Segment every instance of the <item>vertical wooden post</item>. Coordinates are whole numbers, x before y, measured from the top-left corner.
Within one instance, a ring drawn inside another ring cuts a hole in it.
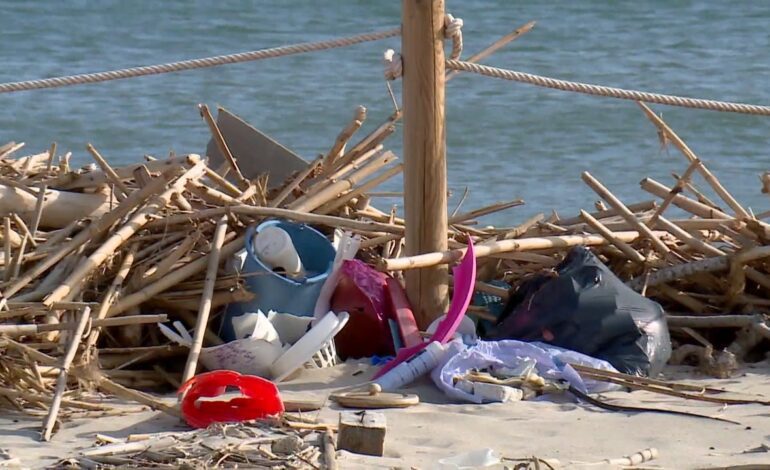
[[[444,0],[402,0],[403,103],[404,193],[406,232],[406,255],[447,250],[447,197],[444,88],[445,82],[444,33]],[[448,296],[448,271],[446,266],[406,271],[406,289],[420,327],[426,327],[432,320],[446,312]]]

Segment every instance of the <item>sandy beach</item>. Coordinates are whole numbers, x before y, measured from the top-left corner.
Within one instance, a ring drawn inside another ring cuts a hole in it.
[[[449,403],[427,378],[405,391],[420,394],[421,404],[402,410],[385,410],[387,425],[385,456],[381,458],[338,452],[340,468],[441,468],[438,460],[466,452],[487,448],[506,458],[516,459],[536,456],[543,459],[557,459],[563,468],[621,468],[599,463],[606,459],[617,458],[652,447],[659,449],[659,458],[634,468],[696,469],[728,468],[738,465],[755,465],[741,468],[770,468],[770,453],[761,450],[770,440],[770,409],[761,405],[733,405],[729,407],[642,392],[613,392],[602,395],[613,403],[674,409],[730,419],[741,424],[733,424],[713,420],[656,413],[629,414],[602,410],[564,398],[561,402],[537,401],[482,405]],[[96,432],[119,438],[130,434],[188,430],[182,422],[158,412],[145,411],[121,416],[67,422],[50,443],[39,443],[40,420],[34,418],[6,415],[0,418],[1,447],[20,460],[23,468],[45,468],[64,458],[75,457],[80,450],[94,446]],[[324,397],[336,389],[363,382],[373,371],[363,364],[349,363],[328,369],[304,371],[299,377],[281,386],[283,397]],[[705,386],[723,388],[744,397],[760,398],[770,396],[770,382],[767,378],[768,361],[747,366],[731,379],[720,380],[703,377],[688,367],[668,368],[664,377]],[[318,422],[337,423],[340,407],[328,403],[317,415]]]

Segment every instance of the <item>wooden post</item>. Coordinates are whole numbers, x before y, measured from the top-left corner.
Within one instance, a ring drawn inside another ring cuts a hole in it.
[[[402,9],[403,105],[404,124],[403,128],[404,168],[404,205],[406,225],[406,254],[410,256],[447,249],[447,191],[444,94],[445,89],[444,24],[444,0],[403,0]],[[406,288],[419,326],[423,328],[446,311],[448,300],[448,270],[445,265],[406,272]]]

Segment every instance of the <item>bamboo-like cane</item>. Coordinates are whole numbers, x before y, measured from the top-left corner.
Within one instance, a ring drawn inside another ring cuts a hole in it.
[[[168,273],[173,267],[177,263],[193,249],[199,240],[199,237],[194,235],[187,238],[173,250],[169,253],[164,253],[160,262],[146,271],[143,278],[139,282],[138,286],[144,286],[150,284]]]
[[[182,211],[192,212],[193,208],[189,201],[180,193],[176,193],[172,195],[171,202]]]
[[[53,163],[55,156],[57,148],[57,144],[56,142],[52,142],[51,147],[49,148],[47,165],[46,172],[50,175],[52,171],[53,165]]]
[[[711,328],[742,328],[753,325],[757,320],[757,316],[753,315],[727,315],[701,316],[668,315],[666,318],[669,327]]]
[[[683,229],[665,218],[659,215],[657,223],[659,229],[666,230],[685,244],[700,252],[715,256],[720,256],[725,254],[725,252],[691,235]]]
[[[630,287],[635,290],[640,290],[645,284],[649,287],[656,286],[661,284],[688,277],[701,273],[724,271],[729,269],[729,256],[718,256],[662,268],[646,277],[642,276],[637,277],[626,283]]]
[[[583,172],[582,177],[583,181],[603,199],[614,208],[618,211],[620,215],[638,231],[651,241],[653,246],[664,258],[669,257],[670,249],[653,234],[652,230],[638,220],[634,214],[614,195],[588,172]]]
[[[517,39],[532,30],[536,24],[536,21],[531,21],[521,26],[510,33],[504,36],[483,50],[465,59],[468,62],[475,63],[481,61],[507,44]],[[445,81],[449,81],[462,72],[454,70],[447,72]]]
[[[650,219],[646,223],[650,228],[654,227],[657,220],[672,202],[676,194],[680,193],[685,184],[687,183],[696,169],[702,164],[700,160],[696,158],[688,167],[682,177],[678,179],[676,184],[669,194],[655,211]]]
[[[188,181],[200,177],[205,166],[204,162],[199,162],[181,176],[162,194],[157,196],[144,207],[136,212],[125,224],[116,231],[97,249],[76,268],[61,285],[50,294],[43,302],[47,305],[60,300],[71,300],[73,289],[87,276],[95,270],[113,253],[137,231],[146,224],[154,213],[164,208],[170,200],[171,195],[180,190]]]
[[[404,235],[404,228],[399,225],[378,222],[357,220],[340,217],[301,212],[287,209],[241,205],[231,207],[202,210],[192,214],[175,215],[154,221],[147,225],[148,229],[186,223],[193,220],[207,219],[229,213],[239,215],[258,218],[269,217],[284,218],[290,220],[306,223],[361,232],[380,232]]]
[[[0,150],[0,160],[2,160],[10,156],[10,155],[24,147],[26,144],[23,142],[19,143],[11,142],[3,146]]]
[[[206,329],[208,325],[208,321],[220,258],[221,251],[227,229],[228,216],[222,216],[217,223],[211,250],[209,256],[204,288],[192,342],[189,354],[182,377],[182,384],[195,375]]]
[[[133,178],[133,174],[136,169],[142,166],[146,167],[150,173],[166,173],[184,165],[190,166],[200,159],[199,155],[192,154],[187,156],[170,158],[165,160],[154,160],[148,162],[113,168],[118,177],[121,181]],[[91,171],[82,174],[66,173],[48,182],[50,187],[62,190],[73,190],[96,187],[107,184],[112,180],[102,171]]]
[[[661,284],[656,287],[656,290],[670,299],[684,306],[691,311],[701,314],[707,311],[708,307],[705,303],[682,291],[667,285]]]
[[[133,243],[124,256],[120,266],[113,280],[99,305],[94,323],[102,320],[106,318],[109,307],[113,304],[120,292],[122,286],[130,271],[137,253],[138,245]],[[101,332],[101,328],[95,327],[88,336],[85,346],[86,356],[88,362],[93,356],[92,352],[97,343]]]
[[[5,298],[10,298],[62,259],[95,237],[105,232],[116,222],[124,217],[145,200],[159,193],[165,188],[167,180],[164,176],[156,178],[149,186],[133,192],[128,198],[111,211],[93,222],[69,241],[63,244],[53,253],[25,273],[3,292]]]
[[[599,221],[591,216],[588,212],[581,210],[580,213],[584,220],[609,242],[620,250],[632,261],[639,263],[645,263],[645,257],[643,256],[628,244],[616,238],[612,232],[608,229]]]
[[[122,201],[129,195],[130,191],[108,163],[96,149],[93,145],[89,143],[86,148],[117,190],[116,194],[118,201]]]
[[[360,186],[346,193],[342,196],[327,203],[313,211],[318,214],[327,214],[348,204],[353,199],[367,192],[393,177],[397,175],[403,171],[403,163],[398,164],[377,176],[367,181]]]
[[[365,166],[345,178],[330,185],[323,190],[301,203],[297,204],[292,203],[289,207],[293,210],[304,212],[310,212],[337,197],[343,192],[353,188],[361,181],[374,173],[397,158],[392,152],[387,151],[380,156],[374,159]]]
[[[203,104],[199,104],[199,108],[201,116],[207,124],[211,132],[217,146],[234,174],[239,185],[244,189],[248,187],[249,183],[240,170],[235,159],[228,146],[222,134],[207,105]]]
[[[12,266],[11,233],[11,222],[10,217],[4,217],[4,257],[3,261],[4,265],[4,281],[8,282],[12,276]]]
[[[11,216],[14,222],[24,235],[24,236],[30,243],[33,248],[36,248],[38,245],[34,239],[33,234],[21,217],[20,217],[15,212]]]
[[[643,212],[653,210],[657,207],[657,203],[652,200],[633,204],[625,206],[633,213]],[[620,215],[619,211],[613,208],[608,208],[610,209],[590,213],[590,215],[598,220],[603,220],[603,219]],[[566,227],[583,223],[583,218],[580,216],[558,220],[559,225]]]
[[[511,201],[493,204],[492,205],[480,208],[464,213],[458,214],[449,218],[448,223],[450,225],[459,224],[473,219],[518,206],[523,205],[524,201],[520,199],[516,199]]]
[[[303,170],[288,184],[269,202],[268,207],[279,207],[292,193],[296,189],[320,166],[324,158],[320,156],[312,162]]]
[[[393,124],[401,118],[402,114],[400,111],[395,111],[387,120],[358,143],[345,154],[339,158],[335,166],[335,172],[357,159],[362,155],[378,146],[383,141],[395,131],[395,127]]]
[[[123,312],[139,305],[173,286],[206,269],[210,254],[201,257],[173,271],[166,276],[136,292],[122,298],[113,305],[108,312],[107,316],[110,317],[118,315]],[[244,236],[240,236],[231,242],[225,244],[222,248],[220,254],[220,258],[226,258],[232,255],[243,247],[244,240]]]
[[[598,235],[561,235],[563,236],[536,237],[514,240],[502,240],[475,247],[474,251],[477,258],[489,256],[499,253],[505,253],[517,251],[530,251],[557,248],[566,248],[576,246],[600,246],[608,244],[606,239]],[[435,266],[441,264],[446,264],[458,261],[464,256],[466,249],[457,249],[448,251],[430,253],[408,257],[393,259],[385,259],[378,262],[379,269],[386,271],[393,271]],[[615,238],[628,243],[638,239],[641,235],[636,231],[615,232]],[[655,231],[654,236],[665,237],[668,233]]]
[[[681,138],[658,116],[646,105],[642,102],[638,102],[644,113],[660,131],[664,133],[669,140],[675,145],[690,162],[697,161],[697,157]],[[752,217],[748,213],[721,184],[715,176],[702,164],[699,164],[697,169],[714,190],[733,210],[738,217],[742,219],[748,219]]]
[[[734,218],[725,213],[689,198],[680,194],[676,194],[672,199],[672,203],[684,210],[700,217],[707,219],[727,219],[731,220]],[[672,191],[672,189],[650,178],[645,178],[639,183],[642,189],[663,199],[667,198]]]
[[[330,173],[334,165],[336,159],[340,158],[348,141],[351,139],[354,134],[362,125],[366,118],[366,108],[363,106],[357,106],[353,119],[341,132],[336,139],[332,147],[323,160],[323,171],[325,174]]]
[[[79,321],[73,333],[72,338],[60,367],[60,372],[57,378],[55,393],[48,414],[44,420],[42,438],[45,441],[49,441],[51,437],[66,386],[67,382],[67,375],[70,367],[74,359],[84,331],[89,320],[91,309],[87,308],[82,311]]]
[[[236,198],[242,196],[242,191],[235,186],[217,173],[213,170],[206,166],[205,173],[206,171],[206,177],[219,186],[228,195]]]
[[[31,324],[9,325],[0,325],[0,333],[12,337],[35,335],[47,332],[56,331],[71,330],[78,327],[79,323],[56,323],[52,324]],[[158,314],[156,315],[143,315],[125,316],[117,318],[95,319],[91,320],[91,326],[96,327],[107,327],[135,325],[164,322],[168,320],[167,314]]]

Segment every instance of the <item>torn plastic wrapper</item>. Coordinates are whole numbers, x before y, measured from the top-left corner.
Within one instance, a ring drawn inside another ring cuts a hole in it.
[[[482,399],[466,392],[454,386],[454,379],[467,373],[472,370],[479,370],[491,367],[513,369],[520,366],[526,366],[534,362],[537,373],[546,379],[565,380],[577,389],[585,393],[597,393],[619,389],[616,385],[583,379],[569,364],[573,363],[609,371],[618,372],[607,362],[572,351],[541,343],[529,343],[513,340],[504,340],[491,342],[481,341],[472,346],[465,346],[459,339],[450,343],[442,362],[433,370],[431,377],[440,390],[452,398],[473,403],[485,403]]]

